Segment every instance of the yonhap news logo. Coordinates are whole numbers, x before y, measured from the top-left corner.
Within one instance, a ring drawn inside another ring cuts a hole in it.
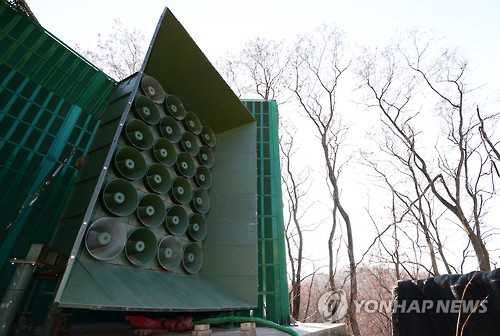
[[[488,299],[483,300],[403,300],[399,301],[385,300],[359,300],[354,302],[356,309],[356,313],[364,312],[367,313],[382,313],[386,314],[397,313],[405,314],[414,313],[418,314],[430,312],[435,313],[454,313],[458,314],[460,312],[464,314],[481,313],[487,312],[487,307]]]
[[[382,313],[386,315],[394,313],[408,314],[413,313],[417,314],[432,313],[455,314],[461,313],[463,314],[486,313],[488,310],[488,299],[482,300],[399,300],[395,301],[391,300],[358,300],[354,301],[356,314],[362,312],[371,314],[376,313]],[[345,291],[341,290],[324,292],[319,299],[318,304],[318,311],[325,321],[338,321],[346,316],[348,309],[347,295]]]
[[[346,314],[348,309],[347,296],[344,290],[337,290],[333,291],[329,291],[325,293],[319,298],[318,305],[318,310],[320,314],[324,320],[333,322],[341,320]]]

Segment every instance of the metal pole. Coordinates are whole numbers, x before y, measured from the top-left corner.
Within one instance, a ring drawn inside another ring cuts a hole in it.
[[[33,273],[37,266],[36,265],[37,259],[42,249],[43,245],[39,244],[33,244],[30,248],[26,260],[12,260],[13,263],[16,263],[16,269],[9,286],[5,293],[0,305],[0,336],[7,336],[9,332],[12,323],[15,317],[18,308],[22,301],[25,292],[30,282]]]

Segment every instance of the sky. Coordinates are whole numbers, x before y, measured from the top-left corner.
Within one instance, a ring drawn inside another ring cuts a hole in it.
[[[251,1],[221,0],[206,1],[196,0],[173,0],[169,1],[153,0],[139,1],[123,0],[51,0],[27,0],[28,4],[42,25],[61,40],[71,46],[77,44],[83,49],[91,49],[96,43],[98,34],[109,32],[115,18],[119,18],[125,26],[140,29],[149,42],[165,5],[169,8],[212,62],[229,53],[237,53],[249,39],[259,36],[271,39],[292,39],[298,34],[304,34],[324,23],[334,23],[345,32],[353,45],[383,46],[399,32],[415,28],[430,32],[437,37],[445,37],[447,45],[456,46],[470,61],[475,83],[487,86],[489,91],[489,100],[496,101],[500,96],[500,69],[498,65],[500,26],[500,1],[488,0],[469,1],[461,0],[363,0],[311,0],[307,1],[283,0],[255,0]],[[344,197],[353,202],[362,198],[367,203],[366,180],[361,180],[356,176],[359,172],[346,173],[352,187],[344,189]],[[366,228],[358,227],[355,233],[357,246],[367,246],[372,238],[365,233]],[[323,258],[326,252],[325,248],[320,252],[311,249],[308,254],[313,258]],[[354,222],[367,221],[358,213],[354,213]],[[305,147],[315,139],[302,139]],[[322,190],[312,187],[311,193],[321,194]],[[321,157],[321,153],[313,151],[311,156]],[[324,237],[327,231],[315,232]],[[357,255],[365,250],[360,248]],[[308,236],[313,240],[318,236]],[[310,130],[304,127],[306,134]]]
[[[487,82],[491,82],[500,77],[500,70],[493,66],[500,51],[500,44],[496,42],[500,33],[498,22],[500,15],[500,2],[493,0],[468,1],[464,0],[379,0],[375,1],[365,0],[311,0],[307,1],[263,0],[244,1],[224,0],[205,1],[199,0],[173,0],[169,1],[149,0],[141,2],[126,0],[85,0],[27,0],[30,6],[42,25],[63,41],[71,45],[77,43],[83,47],[94,45],[97,35],[110,29],[114,18],[120,18],[125,25],[140,28],[149,41],[165,5],[169,8],[184,26],[212,62],[227,52],[240,50],[245,41],[256,36],[264,36],[270,38],[293,38],[296,34],[305,33],[320,24],[335,22],[356,43],[379,45],[390,39],[396,31],[418,26],[426,30],[434,30],[437,36],[446,36],[450,42],[465,51]]]

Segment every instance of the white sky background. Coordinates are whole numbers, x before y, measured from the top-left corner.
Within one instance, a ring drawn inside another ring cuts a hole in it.
[[[193,0],[174,0],[170,1],[148,0],[142,2],[125,0],[78,1],[74,0],[28,0],[28,4],[42,25],[61,40],[71,46],[78,44],[83,50],[95,46],[98,34],[108,32],[113,24],[113,19],[119,18],[125,26],[139,28],[149,42],[164,7],[168,6],[206,55],[213,62],[230,52],[235,53],[240,51],[247,40],[258,36],[273,39],[284,39],[293,40],[296,35],[306,33],[322,23],[334,23],[347,33],[347,39],[353,44],[383,47],[397,32],[416,27],[428,31],[434,31],[436,37],[447,37],[446,45],[457,46],[470,61],[474,82],[478,85],[485,84],[487,102],[492,103],[500,101],[500,67],[497,62],[500,57],[500,1],[428,0],[378,0],[364,1],[332,0],[286,1],[282,0],[252,1],[218,0],[209,1]],[[363,211],[367,203],[368,181],[363,172],[354,168],[346,172],[342,185],[347,209],[353,220],[356,251],[358,258],[372,240],[371,224]],[[352,111],[353,120],[365,119],[353,131],[356,138],[365,139],[364,134],[378,118],[376,114],[369,114],[351,101],[360,99],[358,95],[351,95],[349,89],[344,92],[343,102],[339,107]],[[316,264],[326,264],[326,241],[329,229],[325,227],[307,235],[306,245],[315,247],[307,250],[307,254],[315,259],[323,259]],[[301,123],[302,147],[306,147],[311,162],[322,169],[323,165],[319,146],[308,132],[313,132]],[[318,176],[310,193],[320,199],[325,195],[323,178]],[[324,206],[311,207],[312,217],[317,219],[326,216]],[[372,194],[370,204],[377,205],[376,200]],[[291,107],[281,107],[282,114]],[[476,268],[475,260],[470,266],[471,270]]]

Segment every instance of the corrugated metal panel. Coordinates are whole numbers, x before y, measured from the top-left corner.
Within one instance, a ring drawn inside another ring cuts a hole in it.
[[[87,113],[99,118],[104,110],[108,101],[108,97],[116,82],[106,75],[44,29],[37,23],[11,8],[7,3],[0,1],[0,62],[11,69],[24,76],[72,104],[79,106]]]
[[[258,177],[257,182],[258,204],[258,239],[259,253],[258,257],[259,267],[259,307],[256,311],[257,316],[266,318],[278,323],[289,324],[289,307],[285,244],[284,239],[284,229],[279,150],[278,121],[278,113],[276,101],[252,100],[243,100],[244,104],[254,116],[257,122],[257,161]]]
[[[16,11],[3,1],[0,1],[0,188],[1,192],[0,209],[2,216],[0,223],[0,294],[4,291],[14,270],[8,260],[14,257],[23,258],[32,243],[48,243],[78,172],[73,166],[75,160],[86,153],[99,122],[97,118],[102,113],[112,89],[115,85],[113,81],[54,37],[35,22]],[[55,282],[38,281],[34,285],[31,304],[36,319],[44,316],[54,291]],[[41,184],[60,162],[67,158],[74,148],[74,153],[33,205],[23,212],[21,217],[16,215],[23,204],[28,204]],[[15,218],[15,222],[8,231],[4,230]]]

